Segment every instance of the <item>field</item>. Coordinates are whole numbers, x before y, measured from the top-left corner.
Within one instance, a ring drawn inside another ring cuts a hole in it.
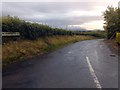
[[[106,32],[104,31],[96,31],[92,30],[94,31],[76,31],[76,34],[79,35],[86,35],[93,36],[99,38],[106,38]]]

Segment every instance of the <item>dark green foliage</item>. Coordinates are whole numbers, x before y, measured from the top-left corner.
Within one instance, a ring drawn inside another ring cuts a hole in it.
[[[107,37],[108,39],[115,38],[116,34],[116,32],[120,32],[120,12],[119,8],[115,8],[111,6],[111,8],[109,5],[107,9],[103,14],[105,22],[105,24],[104,29],[105,29],[107,33]]]
[[[101,31],[84,31],[86,32],[80,31],[74,31],[66,30],[58,28],[52,28],[47,25],[37,24],[39,23],[33,23],[27,22],[23,20],[22,20],[17,17],[5,16],[7,17],[2,17],[2,31],[5,32],[20,32],[20,37],[4,37],[2,38],[4,43],[4,41],[18,40],[21,39],[27,39],[34,40],[39,38],[40,37],[52,36],[57,35],[87,35],[94,36],[100,38],[104,38],[105,34],[105,32]]]
[[[12,17],[8,15],[8,16],[2,18],[2,31],[5,32],[20,32],[20,38],[25,39],[29,39],[33,40],[38,38],[41,37],[47,36],[58,35],[73,35],[73,32],[72,31],[55,28],[52,28],[46,25],[39,24],[37,23],[33,23],[27,22],[23,20],[20,20],[20,19],[16,17]]]

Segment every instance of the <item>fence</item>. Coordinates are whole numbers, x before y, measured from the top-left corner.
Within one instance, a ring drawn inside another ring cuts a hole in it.
[[[20,33],[18,32],[2,32],[2,36],[20,36]]]
[[[20,33],[18,32],[1,32],[2,36],[2,43],[8,42],[9,41],[13,41],[11,40],[15,41],[19,39],[20,37]]]

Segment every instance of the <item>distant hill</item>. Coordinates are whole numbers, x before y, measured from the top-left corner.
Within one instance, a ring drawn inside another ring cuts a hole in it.
[[[87,31],[87,29],[79,27],[69,27],[68,30],[79,31]]]

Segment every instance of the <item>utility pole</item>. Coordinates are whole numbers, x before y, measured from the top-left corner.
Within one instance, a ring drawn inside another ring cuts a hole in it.
[[[66,24],[66,29],[67,31],[68,27]]]
[[[120,0],[118,3],[118,8],[120,8]]]

